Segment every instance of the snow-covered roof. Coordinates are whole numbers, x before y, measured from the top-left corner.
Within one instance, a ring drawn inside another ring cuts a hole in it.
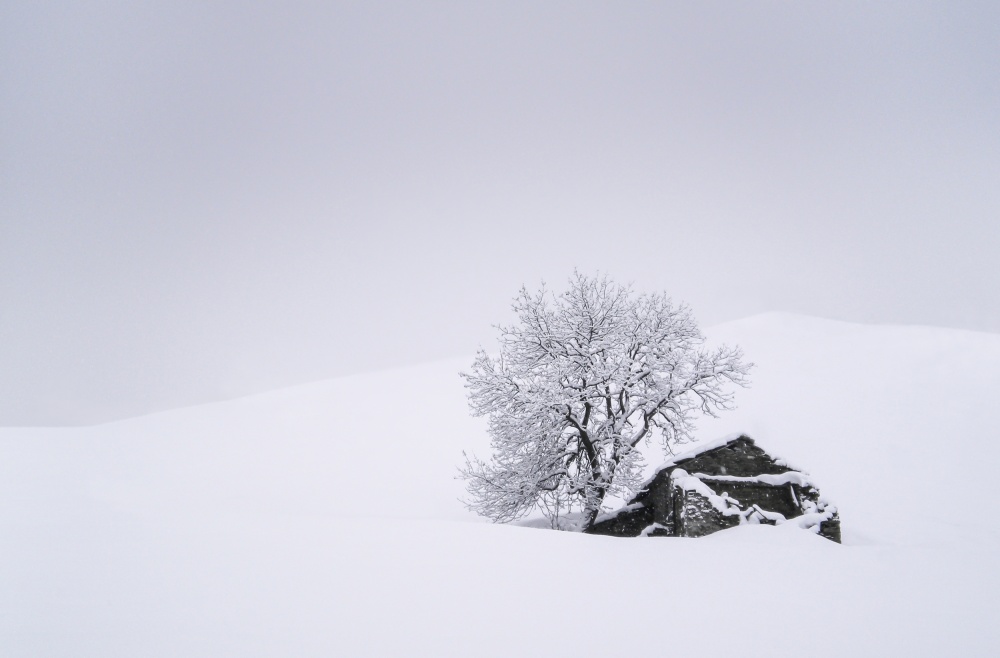
[[[742,439],[756,446],[754,439],[745,433],[738,432],[726,435],[714,440],[702,443],[683,453],[676,455],[656,468],[653,475],[639,486],[638,491],[644,491],[663,470],[676,468],[680,463],[716,449],[724,447]],[[769,452],[765,451],[775,463],[787,467],[792,471],[800,473],[804,476],[808,474],[795,467],[786,460]],[[698,474],[700,478],[709,478],[703,474]],[[762,481],[760,478],[748,478]],[[804,482],[807,478],[802,478]]]
[[[708,442],[702,443],[690,450],[675,456],[655,469],[658,472],[677,465],[678,462],[696,457],[706,452],[723,447],[740,439],[744,439],[754,443],[753,439],[748,435],[744,433],[733,433]]]

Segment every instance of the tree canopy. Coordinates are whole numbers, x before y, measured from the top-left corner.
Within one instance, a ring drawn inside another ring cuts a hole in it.
[[[701,413],[711,416],[733,407],[729,384],[747,385],[749,368],[738,346],[703,349],[704,339],[687,305],[674,305],[666,294],[639,294],[606,278],[590,277],[575,273],[566,292],[556,295],[543,288],[534,294],[523,287],[512,305],[518,321],[510,326],[499,326],[499,353],[494,356],[480,349],[465,379],[472,414],[487,417],[492,454],[488,462],[468,455],[460,473],[467,481],[469,508],[497,522],[512,521],[539,507],[550,519],[574,510],[582,511],[582,530],[591,528],[608,494],[626,495],[636,489],[644,464],[638,444],[657,438],[665,451],[692,438],[693,422]]]

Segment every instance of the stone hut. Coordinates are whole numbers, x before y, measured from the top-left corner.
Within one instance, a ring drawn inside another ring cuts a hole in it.
[[[840,543],[840,523],[837,509],[824,499],[807,474],[794,468],[785,461],[768,454],[746,435],[733,435],[705,445],[677,457],[661,466],[629,503],[620,509],[599,517],[590,532],[596,534],[627,537],[644,536],[670,536],[699,537],[733,526],[750,523],[771,524],[792,523]]]

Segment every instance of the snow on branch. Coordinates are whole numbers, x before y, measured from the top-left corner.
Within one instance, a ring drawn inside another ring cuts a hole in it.
[[[500,523],[516,519],[536,508],[557,516],[578,506],[584,511],[584,530],[592,525],[607,495],[634,492],[644,463],[635,446],[656,436],[665,447],[691,440],[694,420],[701,414],[713,416],[734,406],[730,385],[747,386],[750,367],[738,346],[704,350],[704,339],[687,305],[675,305],[666,294],[635,294],[630,287],[575,273],[567,291],[555,296],[544,288],[534,294],[523,287],[512,305],[518,321],[510,326],[499,326],[499,354],[494,358],[481,349],[465,377],[471,413],[487,417],[493,456],[486,462],[469,456],[459,472],[468,482],[469,508]]]

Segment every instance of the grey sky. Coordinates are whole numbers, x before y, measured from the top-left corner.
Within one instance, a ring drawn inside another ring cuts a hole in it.
[[[1000,18],[995,3],[433,3],[216,3],[171,1],[141,3],[4,3],[0,9],[0,425],[87,423],[341,374],[467,353],[490,340],[519,284],[561,286],[573,268],[602,271],[690,302],[704,325],[774,309],[859,321],[931,324],[1000,332],[1000,63]]]

